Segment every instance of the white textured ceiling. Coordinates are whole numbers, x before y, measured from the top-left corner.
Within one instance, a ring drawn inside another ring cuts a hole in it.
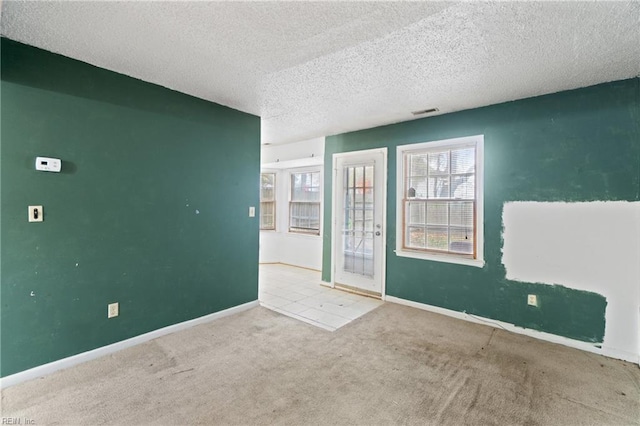
[[[96,2],[28,2],[3,0],[1,35],[112,70],[263,117],[262,142],[285,143],[412,119],[411,111],[435,107],[444,113],[601,83],[640,75],[640,2],[385,2]]]

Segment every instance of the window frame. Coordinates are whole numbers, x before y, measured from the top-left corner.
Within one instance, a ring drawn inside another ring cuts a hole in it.
[[[287,193],[288,193],[287,232],[293,235],[320,237],[322,230],[322,219],[323,213],[322,209],[323,201],[323,175],[322,168],[316,167],[311,168],[306,168],[292,169],[288,170],[288,180]],[[319,199],[317,202],[313,201],[293,201],[293,177],[297,174],[305,174],[307,173],[318,173],[319,177]],[[304,203],[317,204],[319,213],[318,218],[318,229],[305,230],[298,228],[292,228],[291,212],[293,203]]]
[[[262,170],[260,174],[260,198],[259,202],[260,204],[259,223],[260,231],[277,231],[277,199],[278,177],[276,171],[266,171]],[[268,201],[264,201],[262,197],[262,175],[266,175],[264,174],[269,174],[273,175],[273,199]],[[263,221],[263,209],[262,207],[263,203],[273,203],[273,227],[265,228],[264,229],[262,225]]]
[[[395,252],[397,256],[479,267],[484,267],[484,140],[484,134],[467,137],[457,138],[397,146],[396,171],[396,248]],[[475,170],[475,199],[474,230],[475,240],[474,255],[441,251],[434,251],[426,249],[414,249],[405,247],[405,200],[406,171],[405,166],[405,154],[443,150],[455,150],[472,144],[476,146]]]

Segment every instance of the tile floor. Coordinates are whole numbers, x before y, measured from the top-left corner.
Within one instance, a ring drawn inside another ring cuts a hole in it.
[[[288,316],[308,323],[330,331],[334,331],[383,304],[381,300],[354,294],[321,285],[320,272],[281,264],[264,264],[260,266],[259,285],[259,299],[262,306]]]

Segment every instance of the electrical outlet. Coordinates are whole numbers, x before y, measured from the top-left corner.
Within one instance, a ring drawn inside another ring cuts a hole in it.
[[[119,314],[119,303],[116,302],[108,305],[108,318],[110,318],[117,317]]]
[[[538,305],[537,295],[533,294],[529,294],[528,296],[527,303],[528,305],[537,307]]]

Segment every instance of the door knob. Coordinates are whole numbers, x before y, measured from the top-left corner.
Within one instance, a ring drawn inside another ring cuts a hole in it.
[[[380,236],[381,234],[381,232],[380,231],[376,231],[375,234],[376,236]]]

